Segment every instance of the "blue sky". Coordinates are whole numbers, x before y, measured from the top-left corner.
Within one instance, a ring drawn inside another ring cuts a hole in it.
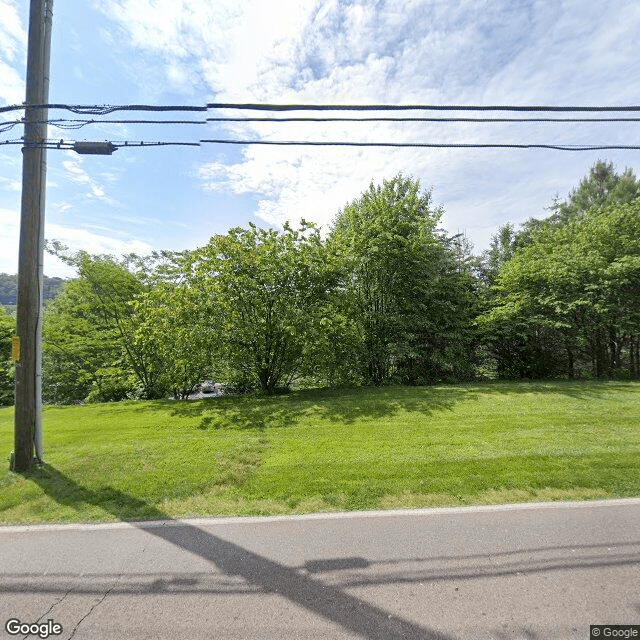
[[[210,0],[55,0],[53,18],[50,102],[82,104],[200,104],[221,102],[623,105],[638,104],[640,5],[632,0],[605,3],[593,1],[349,0],[320,1]],[[237,147],[207,145],[200,148],[178,147],[120,149],[111,156],[80,156],[71,151],[48,151],[46,237],[92,253],[145,253],[155,249],[187,249],[205,244],[211,235],[251,221],[264,226],[307,218],[327,226],[342,206],[358,196],[368,185],[401,172],[419,179],[445,211],[444,226],[453,233],[464,230],[478,252],[486,248],[500,224],[544,216],[556,193],[563,199],[599,157],[640,173],[640,151],[567,152],[534,150],[466,150]],[[190,141],[217,137],[373,141],[640,144],[640,124],[327,123],[323,124],[141,125],[101,123],[73,131],[50,128],[50,138],[70,140]],[[0,0],[0,105],[24,102],[28,0]],[[21,180],[20,146],[0,146],[0,272],[16,273]],[[46,275],[72,275],[56,258],[45,256]],[[137,120],[150,114],[119,112],[105,117]],[[202,114],[166,114],[166,119],[200,119]],[[18,138],[22,133],[20,126],[0,136],[0,140]],[[50,111],[50,118],[79,118],[65,111]]]

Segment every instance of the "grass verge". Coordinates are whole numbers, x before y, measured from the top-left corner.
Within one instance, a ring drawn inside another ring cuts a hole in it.
[[[25,477],[8,471],[8,462],[0,473],[0,523],[135,520],[189,516],[298,513],[319,511],[454,505],[635,496],[640,496],[640,382],[541,382],[535,383],[496,383],[407,388],[302,391],[278,397],[232,397],[190,402],[157,401],[46,408],[44,414],[46,464]],[[5,459],[13,447],[13,409],[0,409],[0,451]]]

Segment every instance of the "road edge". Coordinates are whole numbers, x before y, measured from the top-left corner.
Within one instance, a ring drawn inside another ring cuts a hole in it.
[[[0,524],[0,534],[43,531],[125,529],[132,528],[141,529],[161,527],[192,526],[205,526],[235,524],[255,524],[287,521],[328,520],[341,519],[419,516],[423,517],[471,513],[542,509],[610,507],[623,506],[640,506],[640,497],[629,498],[594,500],[539,502],[509,503],[505,504],[415,508],[365,511],[343,511],[263,516],[234,516],[192,517],[150,521],[75,523],[19,524]]]

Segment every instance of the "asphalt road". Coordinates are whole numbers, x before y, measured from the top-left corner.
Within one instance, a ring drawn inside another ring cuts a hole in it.
[[[61,639],[239,639],[244,640],[354,638],[373,640],[421,639],[426,640],[588,640],[590,624],[640,624],[640,499],[625,500],[338,514],[267,518],[199,519],[130,524],[0,527],[0,638],[25,637],[8,635],[4,623],[11,618],[27,623],[52,621],[62,626]]]

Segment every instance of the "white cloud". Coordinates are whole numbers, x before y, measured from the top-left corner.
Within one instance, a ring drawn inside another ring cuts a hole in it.
[[[78,161],[74,160],[64,160],[62,164],[68,175],[67,174],[68,179],[75,183],[82,184],[87,184],[91,182],[89,175],[80,167]]]
[[[145,241],[134,239],[124,240],[113,237],[113,232],[109,235],[96,234],[82,228],[75,228],[54,224],[47,224],[45,231],[47,238],[59,240],[62,244],[66,245],[72,250],[84,250],[91,254],[107,254],[120,255],[129,253],[148,254],[153,248]]]
[[[122,255],[133,252],[142,255],[150,253],[153,249],[147,242],[133,238],[125,240],[114,237],[115,233],[105,229],[106,234],[96,233],[84,228],[70,227],[45,222],[45,237],[50,240],[58,240],[72,251],[84,250],[92,254],[101,254]],[[0,208],[0,245],[7,248],[0,257],[0,272],[11,273],[16,273],[18,268],[19,215],[17,211]],[[45,254],[44,269],[46,275],[53,276],[70,277],[76,274],[71,269],[52,256]]]
[[[77,184],[88,185],[89,190],[86,195],[90,198],[97,198],[101,199],[106,197],[105,189],[90,177],[88,173],[81,167],[82,159],[76,156],[75,152],[67,152],[71,159],[62,161],[62,167],[66,170],[68,179]]]
[[[24,78],[19,74],[14,65],[19,54],[23,54],[26,49],[27,34],[22,24],[16,1],[11,0],[0,0],[0,100],[7,104],[15,104],[23,102],[25,94]]]
[[[0,55],[11,61],[15,59],[18,50],[22,50],[26,47],[27,39],[27,34],[22,24],[16,1],[10,0],[0,0]]]
[[[89,197],[102,198],[106,196],[105,192],[103,188],[97,185],[92,185],[91,190]]]
[[[4,186],[3,188],[8,191],[13,192],[21,192],[22,188],[22,184],[20,180],[11,179],[0,177],[0,182],[2,182]]]
[[[0,100],[6,104],[20,104],[24,101],[25,93],[25,85],[23,79],[14,68],[0,59]]]
[[[207,0],[123,0],[101,3],[105,12],[128,34],[133,47],[159,57],[158,64],[172,85],[186,86],[193,77],[204,77],[218,101],[327,103],[538,104],[636,104],[635,89],[640,82],[640,59],[637,55],[637,34],[640,30],[640,6],[630,0],[613,3],[582,1],[513,3],[509,0],[479,3],[474,0],[389,0],[372,3],[367,0],[264,3],[260,0],[230,0],[212,3]],[[560,185],[563,195],[574,185],[565,176],[582,176],[597,157],[538,151],[477,151],[246,147],[237,161],[226,163],[219,159],[200,168],[203,189],[258,195],[256,214],[272,224],[305,217],[326,223],[345,202],[357,196],[373,178],[376,182],[400,172],[420,178],[424,187],[435,186],[434,198],[445,205],[447,223],[468,229],[473,240],[483,246],[501,222],[541,215]],[[638,136],[630,127],[601,125],[370,124],[247,124],[227,127],[230,135],[265,139],[457,142],[619,142]],[[640,161],[640,155],[626,154],[624,162]]]
[[[73,205],[67,202],[58,202],[53,205],[55,209],[59,214],[63,214],[72,209]]]

